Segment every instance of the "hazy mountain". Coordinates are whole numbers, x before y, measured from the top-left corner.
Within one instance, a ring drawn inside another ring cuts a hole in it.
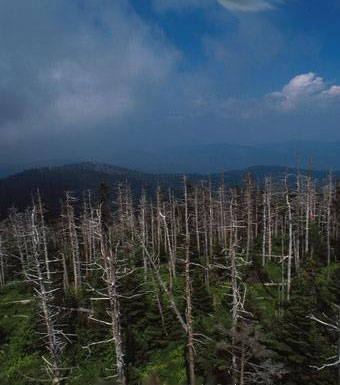
[[[217,173],[235,169],[241,169],[258,165],[278,165],[284,167],[298,167],[307,168],[311,165],[315,169],[338,169],[340,164],[340,143],[298,142],[287,142],[275,144],[247,145],[239,145],[224,143],[220,143],[205,145],[187,145],[158,149],[151,149],[147,151],[139,150],[132,150],[128,152],[116,152],[102,160],[110,163],[151,172],[190,173]]]
[[[89,158],[96,162],[112,164],[125,168],[157,173],[197,173],[201,174],[225,172],[227,170],[242,169],[258,165],[276,165],[284,167],[292,167],[311,168],[321,170],[340,169],[340,142],[329,143],[309,142],[296,142],[275,143],[256,145],[242,145],[222,143],[203,145],[184,145],[173,147],[140,149],[140,148],[104,153],[99,157]],[[80,159],[51,159],[22,164],[0,164],[0,178],[28,169],[46,167],[60,166],[80,162]]]
[[[38,168],[47,167],[53,167],[67,165],[73,163],[77,163],[73,160],[67,159],[50,159],[48,160],[39,160],[32,162],[14,164],[0,163],[0,178],[4,178],[11,175],[27,170]]]
[[[74,192],[75,196],[80,197],[81,193],[86,190],[91,190],[97,192],[101,183],[106,183],[113,191],[118,183],[127,181],[131,186],[135,194],[139,194],[143,188],[154,190],[158,182],[168,186],[176,187],[176,183],[180,182],[180,176],[170,175],[163,176],[154,174],[144,174],[140,172],[112,166],[102,165],[91,163],[83,163],[73,165],[35,169],[27,170],[0,180],[0,215],[5,216],[8,210],[12,205],[21,210],[30,205],[32,193],[39,190],[48,210],[53,211],[59,209],[61,200],[66,190]]]
[[[66,190],[72,191],[78,198],[86,190],[92,190],[95,197],[101,183],[107,184],[114,193],[118,183],[127,181],[131,186],[134,195],[139,196],[143,188],[149,194],[155,191],[158,183],[165,192],[170,186],[177,194],[182,190],[182,174],[163,174],[147,173],[108,165],[91,163],[82,163],[71,165],[27,170],[0,180],[0,213],[2,217],[6,216],[9,208],[14,206],[21,210],[30,205],[32,193],[39,189],[47,208],[51,212],[59,211],[60,202]],[[226,185],[239,185],[247,174],[251,174],[260,184],[266,175],[271,175],[277,180],[281,179],[285,173],[296,174],[296,169],[274,166],[258,166],[237,170],[232,170],[223,173],[223,179]],[[209,175],[199,174],[188,174],[188,178],[195,183],[202,180],[210,180],[213,185],[220,184],[222,177],[221,172]],[[321,181],[327,177],[327,171],[314,171],[314,177]],[[334,174],[340,176],[340,172]]]

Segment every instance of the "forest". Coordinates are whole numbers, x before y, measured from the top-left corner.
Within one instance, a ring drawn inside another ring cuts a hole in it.
[[[35,191],[26,210],[11,209],[0,225],[0,383],[8,385],[40,384],[69,385],[91,384],[148,385],[308,385],[340,385],[340,267],[338,256],[340,249],[340,185],[332,174],[322,184],[306,172],[275,179],[269,176],[259,183],[248,174],[238,187],[228,187],[222,179],[218,185],[183,177],[180,193],[160,186],[137,195],[128,183],[120,182],[112,189],[103,182],[96,191],[84,191],[81,200],[70,191],[65,191],[58,214],[51,215],[45,207],[43,194]]]

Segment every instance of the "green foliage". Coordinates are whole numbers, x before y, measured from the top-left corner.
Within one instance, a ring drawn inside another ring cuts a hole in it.
[[[253,264],[241,269],[247,291],[246,310],[251,314],[246,321],[239,322],[236,337],[239,347],[243,342],[249,349],[248,373],[254,368],[250,365],[258,365],[263,384],[288,385],[322,385],[336,383],[336,369],[326,369],[318,372],[313,366],[320,366],[335,354],[336,335],[308,318],[311,313],[321,317],[324,312],[331,318],[336,316],[334,305],[340,302],[340,268],[337,262],[326,268],[316,253],[302,261],[300,275],[293,274],[290,302],[282,302],[277,286],[265,286],[265,282],[280,283],[282,278],[281,265],[273,260],[263,267],[258,253],[253,259]],[[141,250],[139,249],[127,257],[135,269],[134,274],[129,274],[120,287],[121,299],[122,328],[129,385],[185,385],[187,380],[186,336],[169,306],[167,295],[160,289],[156,280],[152,281],[150,270],[146,284],[143,270],[140,266]],[[201,342],[195,342],[197,385],[229,384],[231,380],[231,320],[230,279],[225,270],[211,272],[209,288],[205,283],[200,265],[192,268],[194,331],[199,333],[195,338]],[[24,385],[33,383],[28,378],[46,379],[42,358],[47,353],[40,338],[39,307],[30,287],[24,284],[10,284],[0,289],[0,382],[9,385]],[[92,384],[97,385],[114,385],[116,380],[110,378],[115,372],[115,352],[113,343],[94,345],[87,349],[88,344],[111,339],[110,329],[88,319],[88,314],[76,311],[62,312],[61,318],[65,332],[70,334],[71,343],[67,344],[63,356],[63,366],[70,369],[64,385]],[[73,292],[56,298],[66,308],[92,308],[98,318],[108,320],[107,311],[108,304],[104,301],[91,302],[85,290],[76,296]],[[184,281],[179,265],[179,273],[173,287],[173,293],[180,312],[185,318]],[[92,287],[102,287],[101,274],[95,271],[87,280]],[[160,266],[162,279],[169,286],[168,267],[164,261]]]
[[[167,348],[160,351],[155,351],[152,355],[148,364],[141,372],[141,376],[143,385],[150,385],[158,382],[150,382],[153,380],[159,381],[158,384],[167,385],[186,385],[186,374],[185,363],[184,348],[183,344],[174,343],[170,343]]]
[[[273,324],[274,339],[272,341],[272,348],[276,351],[278,359],[285,364],[289,371],[284,377],[283,384],[306,384],[321,385],[327,383],[335,383],[335,380],[330,371],[317,371],[315,367],[320,366],[331,354],[329,347],[329,340],[321,327],[307,317],[314,312],[318,312],[318,290],[316,284],[316,272],[312,269],[306,272],[305,277],[299,279],[299,282],[295,281],[293,295],[290,302],[285,304],[285,309],[284,316],[276,320]]]
[[[11,285],[3,287],[0,291],[0,371],[3,382],[9,385],[22,385],[30,383],[27,377],[39,378],[42,375],[41,370],[42,364],[40,346],[41,342],[37,333],[37,308],[31,292],[27,292],[29,288],[21,283],[16,286]],[[23,302],[18,305],[20,301],[26,301],[32,300],[32,302]]]

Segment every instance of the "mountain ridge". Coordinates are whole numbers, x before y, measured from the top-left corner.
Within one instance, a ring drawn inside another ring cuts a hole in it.
[[[128,182],[135,196],[139,196],[144,189],[146,192],[155,191],[158,185],[162,186],[163,190],[172,189],[176,194],[182,190],[182,179],[183,173],[151,173],[95,162],[82,162],[63,166],[48,167],[26,170],[10,176],[0,179],[0,217],[6,217],[9,207],[14,206],[23,211],[31,202],[31,196],[38,188],[49,211],[54,212],[59,210],[61,200],[65,191],[72,191],[79,199],[83,191],[90,190],[95,194],[103,182],[114,192],[118,183]],[[221,173],[199,174],[187,174],[189,180],[195,183],[204,180],[209,181],[214,185],[220,184],[222,179],[227,186],[233,186],[241,184],[247,174],[251,174],[258,183],[262,182],[265,176],[271,176],[278,181],[285,174],[297,175],[298,169],[279,166],[253,166],[243,169],[226,171]],[[327,178],[327,172],[313,170],[313,175],[320,183]],[[336,171],[333,176],[340,177],[340,171]],[[308,170],[300,169],[300,173],[307,174]]]
[[[255,165],[309,168],[311,164],[314,169],[327,170],[340,168],[340,142],[297,141],[257,144],[232,144],[228,142],[204,144],[185,144],[174,146],[164,146],[160,148],[133,148],[121,150],[117,149],[104,150],[99,154],[92,153],[90,157],[93,163],[108,164],[114,164],[118,167],[138,170],[143,172],[162,173],[196,173],[200,174],[219,173],[234,169],[244,169]],[[88,159],[69,159],[65,158],[43,160],[27,163],[18,164],[0,163],[0,177],[5,177],[17,172],[33,168],[61,166],[69,164],[78,164]]]

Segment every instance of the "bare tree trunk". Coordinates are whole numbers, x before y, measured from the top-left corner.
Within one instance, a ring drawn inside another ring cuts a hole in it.
[[[196,238],[197,252],[199,256],[201,252],[200,249],[200,240],[199,223],[198,204],[198,191],[196,186],[195,191],[195,198],[194,202],[195,212],[195,222]]]
[[[93,230],[94,221],[93,218],[93,210],[91,200],[91,194],[89,190],[84,194],[83,203],[82,228],[82,237],[84,250],[85,262],[84,260],[85,266],[85,273],[87,277],[91,270],[91,265],[92,265],[95,253],[95,244]]]
[[[246,201],[247,221],[247,226],[246,255],[246,259],[249,260],[250,246],[251,248],[252,238],[252,230],[253,226],[252,221],[253,221],[252,208],[252,181],[250,176],[249,174],[247,179],[246,186]]]
[[[204,205],[203,214],[203,218],[204,238],[204,245],[205,265],[205,283],[208,288],[209,286],[210,276],[209,272],[209,268],[210,260],[209,256],[208,235],[208,222],[207,217],[206,202],[205,191],[203,185],[202,186],[202,200]]]
[[[148,269],[147,258],[145,254],[144,246],[146,246],[146,197],[145,192],[143,189],[140,207],[140,224],[142,236],[143,249],[142,250],[143,265],[144,271],[144,280],[146,283],[147,279],[147,271]]]
[[[157,245],[157,254],[158,258],[159,258],[161,251],[161,241],[162,237],[161,232],[161,219],[159,214],[161,210],[161,192],[160,187],[158,184],[156,195],[156,202],[157,206],[156,217],[156,222],[157,228],[156,226]]]
[[[266,196],[267,194],[266,189],[263,193],[263,222],[262,241],[262,266],[265,266],[266,260],[266,246],[267,228],[267,206],[266,202],[267,200]]]
[[[145,251],[156,278],[159,284],[159,285],[166,295],[169,301],[170,306],[184,331],[187,335],[187,326],[177,306],[175,298],[173,294],[168,288],[165,282],[163,281],[158,264],[156,264],[154,258],[153,259],[149,252],[145,247]]]
[[[213,255],[214,237],[213,225],[214,223],[214,216],[212,196],[212,191],[211,180],[209,183],[209,257],[210,259]]]
[[[272,209],[271,205],[272,195],[272,181],[270,177],[268,177],[266,182],[267,186],[267,192],[266,196],[267,200],[267,209],[268,227],[267,225],[268,231],[268,257],[270,261],[272,254]]]
[[[232,384],[235,385],[237,384],[237,374],[238,370],[237,365],[237,358],[235,350],[236,350],[236,342],[235,337],[238,318],[238,308],[237,310],[238,302],[238,289],[236,271],[235,250],[234,245],[231,250],[231,268],[232,290],[232,327],[231,331],[232,335]]]
[[[177,252],[177,232],[176,205],[176,201],[174,196],[170,195],[171,197],[170,205],[171,207],[171,219],[172,239],[172,249],[175,256],[176,256]]]
[[[72,203],[75,199],[71,196],[70,192],[66,192],[65,209],[66,218],[68,230],[69,245],[72,258],[73,265],[74,283],[74,287],[76,294],[80,291],[82,286],[81,267],[79,247],[78,238],[75,221],[74,211]]]
[[[290,300],[291,278],[291,266],[292,262],[293,246],[293,229],[292,210],[291,205],[289,197],[288,183],[287,182],[288,177],[286,175],[285,180],[285,185],[286,189],[285,194],[286,201],[288,213],[289,238],[288,251],[287,275],[287,298],[288,302]]]
[[[43,264],[41,261],[41,245],[40,241],[41,237],[37,225],[37,211],[36,207],[33,207],[31,218],[32,246],[35,274],[33,280],[36,286],[35,289],[41,304],[43,318],[47,333],[48,347],[51,362],[47,361],[47,370],[52,376],[52,385],[58,385],[61,383],[60,356],[62,348],[62,343],[58,335],[58,332],[55,327],[55,315],[49,304],[52,298],[52,293],[56,290],[51,288],[51,283],[49,279],[46,283],[45,273],[47,276],[46,267],[43,271]]]
[[[195,371],[194,350],[194,346],[192,318],[192,285],[190,272],[191,268],[190,253],[190,243],[189,220],[188,203],[188,199],[187,184],[185,176],[184,179],[184,190],[185,212],[185,279],[186,313],[187,336],[188,338],[188,353],[189,375],[189,385],[195,385]]]
[[[39,191],[38,190],[37,197],[38,210],[39,214],[40,224],[41,237],[44,255],[46,268],[47,278],[49,281],[51,279],[51,275],[48,256],[48,251],[46,233],[46,229],[44,217],[44,210],[41,198]]]
[[[3,246],[1,233],[0,236],[0,286],[4,286],[6,282],[5,274],[6,268],[6,259],[5,252]]]
[[[152,274],[151,277],[151,278],[153,285],[158,308],[160,314],[162,326],[164,333],[167,337],[168,334],[165,322],[164,311],[163,313],[163,308],[159,291],[159,285],[158,287],[153,276]]]
[[[239,294],[237,278],[236,259],[235,229],[236,225],[234,215],[234,193],[233,191],[230,203],[230,244],[229,251],[230,255],[231,271],[232,300],[232,325],[231,329],[232,341],[232,385],[237,385],[237,374],[238,370],[237,366],[236,345],[236,330],[238,319],[238,314]]]
[[[106,242],[105,238],[101,216],[101,208],[97,209],[98,225],[98,235],[100,246],[101,255],[104,266],[105,282],[107,286],[107,292],[110,305],[111,329],[114,342],[116,357],[116,366],[118,381],[120,385],[126,385],[125,365],[123,349],[122,334],[120,320],[120,308],[119,297],[117,289],[118,283],[117,267],[118,249],[118,243],[114,251],[112,247],[110,234],[108,236],[110,241]]]
[[[176,258],[173,252],[172,248],[171,243],[168,226],[165,215],[161,213],[159,213],[160,218],[161,217],[164,227],[164,228],[166,239],[167,248],[169,252],[169,281],[170,289],[172,292],[173,285],[173,281],[176,277]]]
[[[327,244],[327,259],[328,275],[329,273],[329,267],[331,263],[331,212],[333,193],[333,188],[332,175],[330,172],[329,177],[329,181],[327,191],[327,226],[326,230]]]
[[[310,207],[311,187],[310,178],[308,175],[307,179],[306,184],[306,200],[305,219],[305,253],[308,253],[309,251],[309,236],[310,216],[310,211],[311,211]]]

